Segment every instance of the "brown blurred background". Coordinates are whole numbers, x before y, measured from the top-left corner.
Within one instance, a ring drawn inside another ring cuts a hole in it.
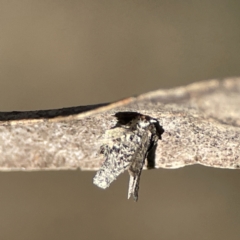
[[[172,87],[206,79],[240,76],[240,2],[232,0],[167,1],[135,1],[61,0],[55,1],[19,0],[0,0],[0,111],[27,110],[58,108],[114,101],[126,97],[161,88]],[[0,239],[20,240],[63,239],[126,239],[211,240],[240,239],[240,171],[224,170],[195,166],[175,170],[161,170],[144,171],[141,179],[140,198],[138,204],[127,198],[128,175],[124,174],[105,191],[93,186],[92,179],[94,172],[67,171],[57,172],[24,172],[0,173]]]

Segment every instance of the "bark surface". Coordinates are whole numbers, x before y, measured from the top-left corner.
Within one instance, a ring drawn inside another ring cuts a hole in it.
[[[125,99],[119,102],[52,110],[46,110],[26,112],[0,112],[0,171],[23,170],[54,170],[67,169],[98,170],[104,160],[98,153],[101,143],[100,139],[104,132],[116,124],[115,113],[121,111],[127,111],[138,112],[156,118],[165,131],[162,136],[162,140],[158,141],[156,152],[156,168],[176,168],[194,164],[200,164],[213,167],[240,169],[240,78],[230,78],[222,81],[216,80],[210,80],[168,90],[159,90],[141,95],[137,97]]]

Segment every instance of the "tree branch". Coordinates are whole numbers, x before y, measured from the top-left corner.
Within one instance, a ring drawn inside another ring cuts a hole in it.
[[[215,167],[236,169],[240,167],[240,78],[232,78],[222,81],[214,80],[196,83],[183,87],[166,90],[160,90],[144,94],[134,98],[130,98],[110,104],[102,104],[54,110],[23,112],[0,112],[0,170],[4,171],[19,170],[51,170],[70,169],[95,170],[99,168],[104,159],[97,154],[101,144],[99,140],[104,132],[116,124],[116,120],[113,114],[120,111],[129,111],[138,112],[158,119],[165,131],[156,149],[156,167],[169,168],[176,168],[194,164],[200,164]]]

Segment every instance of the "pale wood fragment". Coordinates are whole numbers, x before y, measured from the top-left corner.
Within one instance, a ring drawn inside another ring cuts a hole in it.
[[[156,167],[169,168],[176,168],[194,164],[200,164],[213,167],[236,169],[240,167],[240,78],[230,78],[222,81],[216,80],[205,81],[174,89],[160,90],[144,94],[134,98],[130,98],[111,104],[102,104],[64,109],[27,112],[0,113],[0,170],[4,171],[19,170],[51,170],[70,169],[95,170],[99,168],[103,160],[97,153],[101,143],[99,139],[105,131],[115,125],[116,121],[113,114],[119,111],[132,111],[142,113],[158,119],[165,131],[156,151]]]

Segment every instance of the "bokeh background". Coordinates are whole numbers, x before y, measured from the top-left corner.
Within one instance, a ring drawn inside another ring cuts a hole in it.
[[[147,0],[143,1],[125,0],[67,0],[50,1],[24,0],[0,0],[0,111],[49,109],[109,102],[160,88],[169,88],[201,80],[236,76],[240,76],[240,2],[233,0],[201,0],[197,1]],[[235,170],[225,170],[196,166],[173,170],[158,170],[144,171],[142,175],[139,202],[135,203],[131,200],[127,200],[128,174],[124,174],[106,190],[99,189],[91,183],[95,172],[70,171],[48,172],[0,172],[0,239],[16,240],[71,239],[133,239],[223,240],[227,239],[238,240],[240,236],[240,172]]]

